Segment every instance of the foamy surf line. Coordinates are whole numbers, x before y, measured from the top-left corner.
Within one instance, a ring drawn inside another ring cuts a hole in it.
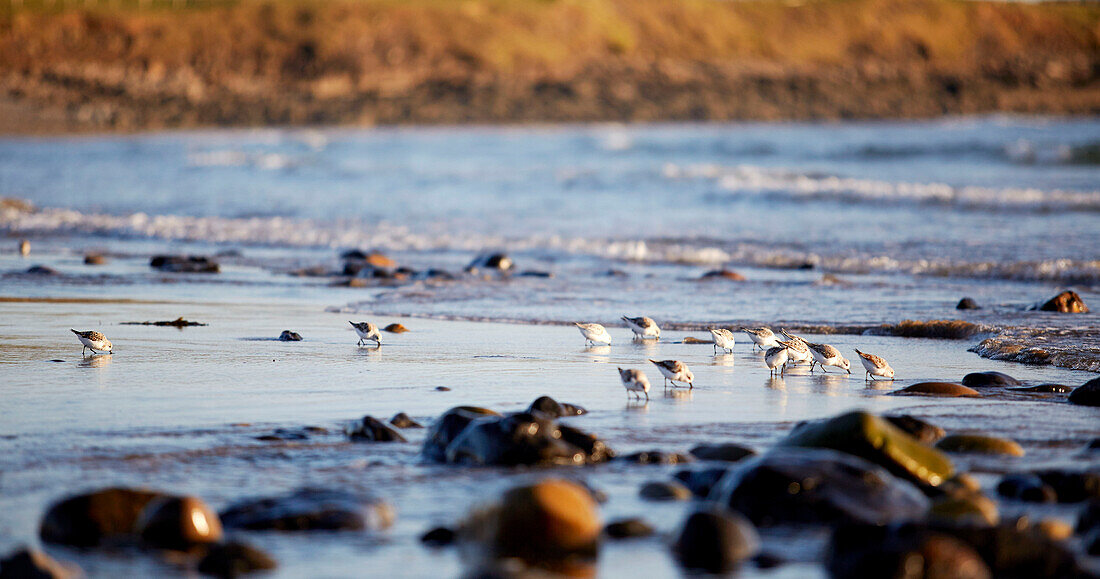
[[[13,235],[90,235],[119,238],[224,243],[259,246],[344,248],[365,247],[383,251],[466,251],[474,253],[504,249],[511,252],[552,251],[625,262],[681,264],[699,266],[737,265],[777,269],[801,268],[808,265],[823,271],[854,274],[881,273],[1094,285],[1100,283],[1100,260],[1059,259],[1040,261],[1004,262],[992,261],[972,262],[867,254],[827,254],[763,243],[680,240],[619,240],[574,238],[552,235],[517,238],[475,234],[417,233],[406,227],[384,223],[332,222],[276,217],[237,218],[134,214],[129,215],[89,214],[70,209],[48,208],[35,211],[0,209],[0,230]]]

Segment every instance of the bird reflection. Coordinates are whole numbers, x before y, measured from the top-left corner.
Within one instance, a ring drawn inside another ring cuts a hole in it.
[[[627,410],[640,413],[648,413],[649,409],[649,399],[634,398],[627,400],[625,408]]]
[[[99,368],[104,367],[110,364],[112,360],[112,354],[100,354],[83,358],[78,365],[81,367],[86,367]]]
[[[682,401],[689,401],[693,399],[694,392],[693,389],[673,388],[667,388],[664,392],[665,398]]]
[[[780,391],[786,391],[787,388],[785,379],[780,376],[772,376],[765,382],[765,386],[770,389]]]
[[[591,345],[585,347],[583,351],[585,353],[594,361],[601,362],[609,362],[609,354],[611,349],[610,346],[604,345]]]

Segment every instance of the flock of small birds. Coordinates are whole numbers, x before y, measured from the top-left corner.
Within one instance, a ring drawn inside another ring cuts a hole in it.
[[[810,373],[818,366],[825,373],[827,367],[836,367],[851,373],[849,361],[833,345],[812,343],[783,329],[779,331],[786,340],[780,339],[769,327],[740,328],[752,340],[754,349],[758,348],[765,351],[764,360],[772,375],[782,375],[788,365],[810,362]],[[664,378],[664,386],[694,388],[694,375],[686,364],[678,360],[649,360]],[[618,368],[621,381],[629,396],[649,398],[650,383],[643,370]],[[855,349],[866,371],[866,379],[875,381],[879,377],[892,380],[895,374],[893,369],[883,358]],[[621,318],[637,340],[660,339],[660,329],[653,319],[646,317],[625,317]],[[83,346],[82,355],[89,349],[94,353],[113,353],[113,344],[99,331],[72,331]],[[612,340],[607,328],[597,323],[575,323],[588,345],[610,345]],[[349,322],[359,337],[357,345],[362,346],[369,340],[381,346],[380,328],[370,322]],[[732,354],[735,344],[735,333],[725,328],[711,328],[715,354],[719,349]]]

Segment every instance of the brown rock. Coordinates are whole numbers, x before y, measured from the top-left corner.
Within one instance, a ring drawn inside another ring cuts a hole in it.
[[[705,510],[692,513],[685,522],[673,547],[679,561],[686,569],[699,570],[717,574],[729,572],[734,569],[742,562],[756,555],[760,548],[760,539],[753,525],[741,515],[733,511],[725,512],[714,510]]]
[[[949,452],[987,454],[1015,456],[1024,456],[1025,451],[1019,444],[1011,440],[981,435],[973,435],[963,434],[948,436],[939,441],[935,446],[940,449]]]
[[[406,327],[399,323],[392,323],[383,328],[383,330],[392,333],[404,333],[409,331]]]
[[[80,568],[72,564],[58,562],[42,551],[29,548],[22,548],[12,553],[0,561],[0,579],[67,579],[84,576]]]
[[[204,557],[199,561],[198,570],[202,573],[218,577],[231,578],[257,571],[274,569],[278,565],[267,553],[242,542],[231,541],[231,542],[211,546]]]
[[[85,255],[83,260],[84,264],[89,265],[102,265],[106,263],[106,258],[102,254],[96,253],[90,253]]]
[[[137,525],[142,539],[150,545],[168,549],[185,550],[195,545],[219,542],[223,535],[221,523],[217,515],[202,501],[193,497],[163,497],[154,500],[144,509]]]
[[[1080,296],[1075,292],[1067,290],[1055,296],[1039,307],[1039,310],[1064,313],[1088,313],[1089,309],[1084,303]]]
[[[982,395],[977,391],[957,383],[939,382],[921,382],[896,391],[895,394],[908,395],[922,395],[952,397],[982,397]]]
[[[44,517],[40,526],[40,536],[44,541],[77,546],[95,546],[112,539],[133,537],[139,517],[147,505],[154,500],[166,496],[156,492],[123,488],[109,488],[91,493],[71,497],[51,506]]]
[[[712,270],[705,273],[699,278],[701,281],[710,280],[746,281],[746,279],[742,274],[728,269],[722,269],[718,270]]]

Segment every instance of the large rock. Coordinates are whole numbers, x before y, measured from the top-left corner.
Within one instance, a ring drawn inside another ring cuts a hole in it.
[[[724,444],[702,445],[694,447],[689,451],[692,456],[701,460],[705,460],[725,462],[738,462],[756,454],[754,450],[737,444],[729,443]]]
[[[933,531],[953,536],[971,547],[980,555],[995,577],[1046,578],[1085,577],[1090,576],[1081,569],[1069,547],[1058,541],[1053,540],[1038,528],[1030,525],[1025,518],[1005,521],[996,526],[955,524],[934,521],[929,524]]]
[[[993,371],[970,373],[964,376],[962,380],[962,385],[973,388],[996,386],[1019,386],[1021,383],[1014,378],[1004,373]]]
[[[406,429],[415,429],[424,428],[422,425],[403,412],[399,412],[390,419],[390,424],[397,428]]]
[[[138,520],[145,507],[155,499],[168,496],[157,492],[124,488],[110,488],[69,498],[51,506],[43,518],[40,527],[40,536],[44,541],[83,547],[97,546],[106,541],[136,538]]]
[[[1019,457],[1025,454],[1024,449],[1017,443],[1011,440],[983,435],[961,434],[946,436],[936,444],[936,448],[949,452],[987,454],[1013,456]]]
[[[219,264],[208,257],[202,256],[164,255],[155,255],[150,262],[150,266],[155,269],[165,272],[180,273],[217,273],[221,270]]]
[[[728,513],[715,510],[704,510],[691,513],[681,528],[673,549],[681,565],[690,570],[698,570],[717,574],[731,572],[742,562],[755,556],[760,551],[760,539],[752,524],[736,513]]]
[[[956,308],[958,310],[974,310],[981,309],[981,306],[972,298],[968,297],[964,297],[957,303]]]
[[[1059,503],[1074,503],[1094,499],[1100,499],[1100,472],[1071,471],[1054,469],[1038,470],[1035,474],[1047,485],[1053,489]]]
[[[1040,306],[1038,310],[1045,311],[1067,313],[1088,313],[1089,309],[1084,303],[1080,296],[1075,292],[1067,290],[1055,296]]]
[[[835,530],[825,551],[827,556],[826,565],[831,577],[838,579],[860,579],[874,577],[948,579],[988,579],[992,574],[979,554],[957,538],[914,525],[905,525],[886,527],[871,525],[847,525]]]
[[[277,565],[274,559],[263,551],[244,543],[234,541],[223,544],[212,545],[197,565],[200,573],[223,578],[232,578],[258,571],[274,569]]]
[[[796,427],[786,438],[781,441],[778,446],[832,449],[859,457],[885,468],[892,473],[922,485],[936,487],[954,474],[954,468],[949,458],[942,453],[921,443],[883,418],[859,410],[844,414],[831,419],[806,423]]]
[[[1003,497],[1026,502],[1041,503],[1050,503],[1057,502],[1058,498],[1056,491],[1036,475],[1031,473],[1012,473],[1004,476],[999,482],[996,489],[998,494]]]
[[[611,459],[614,455],[604,443],[594,436],[574,428],[560,424],[540,414],[515,413],[506,416],[496,417],[491,416],[480,418],[468,424],[446,448],[444,461],[454,464],[512,466],[523,465],[575,465],[599,463]]]
[[[764,455],[750,459],[725,475],[710,492],[710,499],[744,514],[755,524],[766,526],[790,523],[834,524],[852,522],[881,524],[923,516],[929,505],[928,499],[913,485],[858,457],[830,450],[779,448]]]
[[[488,409],[469,406],[461,406],[450,409],[439,417],[431,426],[427,434],[422,450],[423,457],[434,462],[444,462],[446,458],[446,448],[472,421],[485,416],[502,416],[498,413]]]
[[[365,498],[343,491],[304,488],[285,495],[256,499],[248,499],[234,504],[220,513],[224,527],[254,530],[306,531],[311,530],[352,530],[385,528],[392,524],[395,516],[392,506],[378,499]]]
[[[651,525],[642,519],[638,518],[628,518],[614,521],[606,525],[604,529],[604,534],[611,539],[622,539],[646,537],[654,534],[655,530]]]
[[[977,398],[982,396],[979,392],[961,384],[945,382],[921,382],[909,386],[894,392],[895,394],[904,395],[916,395],[950,397],[972,397]]]
[[[351,440],[357,441],[378,442],[407,442],[407,439],[393,428],[379,420],[371,416],[367,415],[347,429],[347,434]]]
[[[11,553],[0,561],[0,579],[69,579],[84,576],[79,567],[71,564],[58,562],[45,553],[35,549],[23,548]]]
[[[684,501],[692,499],[693,492],[680,482],[651,481],[644,484],[639,491],[639,496],[644,499],[654,501]]]
[[[526,412],[530,413],[540,412],[550,418],[557,418],[582,415],[588,413],[584,408],[576,405],[565,403],[560,403],[548,396],[542,396],[532,402]]]
[[[895,415],[883,417],[888,421],[923,444],[927,445],[931,445],[946,435],[945,429],[910,415]]]
[[[149,545],[167,549],[186,550],[197,545],[215,543],[221,540],[223,535],[221,523],[217,515],[202,501],[193,497],[163,497],[154,500],[144,509],[137,524],[142,538]]]
[[[1087,382],[1081,386],[1073,390],[1068,397],[1070,403],[1078,405],[1096,407],[1100,406],[1100,377]]]
[[[712,489],[725,475],[730,470],[726,467],[709,467],[711,468],[682,470],[675,473],[674,478],[684,484],[697,498],[704,498],[708,497]]]

